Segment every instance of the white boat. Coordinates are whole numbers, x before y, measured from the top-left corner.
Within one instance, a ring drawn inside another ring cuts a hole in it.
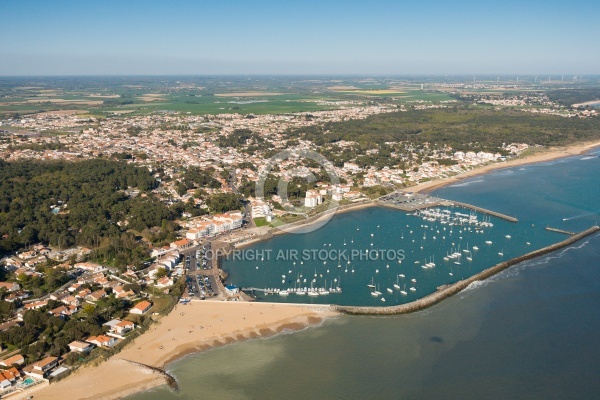
[[[381,300],[383,302],[387,301],[385,299],[385,298],[382,297]]]
[[[374,283],[374,279],[372,276],[372,280],[371,283],[366,286],[369,288],[374,289],[375,287]]]
[[[390,288],[385,289],[390,293],[393,293],[393,290]]]
[[[503,249],[502,250],[502,251],[497,254],[500,256],[504,256]]]
[[[478,250],[480,249],[476,246],[473,246],[472,249],[474,250]]]
[[[416,288],[412,287],[408,290],[412,291],[416,291]]]
[[[486,240],[485,243],[489,245],[493,244],[492,243],[492,241]]]
[[[417,281],[417,280],[413,278],[412,280],[411,278],[411,282],[413,283],[416,283]]]
[[[506,235],[505,237],[508,239],[512,238],[511,237],[511,235]]]
[[[376,296],[380,296],[382,293],[380,291],[376,290],[371,294],[374,294]]]
[[[285,296],[289,295],[289,291],[287,290],[281,290],[280,292],[279,290],[279,295],[281,296]]]
[[[403,274],[399,274],[399,277],[404,278],[405,278],[405,275]]]

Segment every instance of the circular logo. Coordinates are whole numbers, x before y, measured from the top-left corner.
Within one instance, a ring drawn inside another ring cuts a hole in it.
[[[276,193],[281,199],[282,210],[269,210],[272,220],[272,225],[278,229],[286,232],[299,234],[311,232],[325,225],[332,217],[337,209],[339,204],[337,200],[329,199],[324,200],[317,190],[307,192],[303,202],[304,206],[294,206],[288,196],[288,186],[292,178],[297,177],[304,179],[309,183],[313,183],[317,181],[313,172],[306,167],[296,168],[295,163],[305,159],[315,168],[320,167],[324,169],[329,178],[329,183],[334,189],[340,182],[332,163],[320,154],[310,150],[286,150],[276,154],[268,160],[257,181],[255,190],[256,198],[266,203],[265,196],[270,196],[274,194],[275,189],[269,176],[275,167],[279,167],[279,177],[276,187]],[[288,223],[281,217],[295,215],[301,219]]]

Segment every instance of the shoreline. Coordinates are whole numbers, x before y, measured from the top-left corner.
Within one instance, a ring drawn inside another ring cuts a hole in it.
[[[303,221],[298,221],[290,224],[282,225],[287,230],[279,229],[282,227],[272,227],[267,230],[261,235],[245,241],[237,243],[231,243],[237,250],[269,239],[279,235],[292,233],[296,230],[300,230],[311,226],[312,225],[320,223],[324,218],[328,218],[330,213],[332,217],[336,215],[358,210],[361,209],[380,206],[375,200],[368,200],[359,203],[344,205],[330,211],[326,211]]]
[[[463,173],[449,177],[421,183],[406,188],[403,190],[418,193],[426,194],[451,184],[458,183],[466,179],[490,173],[499,170],[525,165],[535,164],[572,156],[581,155],[600,146],[600,141],[580,143],[570,146],[550,148],[546,149],[538,154],[523,157],[511,159],[505,162],[497,162],[474,168]]]
[[[320,324],[327,319],[340,315],[345,312],[337,307],[290,303],[237,302],[198,300],[185,305],[179,304],[168,315],[161,318],[120,352],[98,365],[90,365],[82,367],[70,376],[54,384],[23,393],[26,397],[34,393],[36,398],[61,400],[67,392],[72,398],[85,399],[117,399],[167,384],[164,376],[139,364],[161,369],[189,355],[237,342],[253,339],[270,337],[288,331],[297,331]],[[426,193],[471,177],[486,174],[493,171],[522,165],[538,163],[581,154],[600,146],[600,141],[547,150],[531,156],[478,167],[459,175],[427,182],[406,188],[406,191]],[[333,215],[381,205],[374,200],[343,206],[335,210]],[[277,228],[271,228],[265,234],[234,246],[247,246],[287,232]],[[329,217],[328,212],[298,223],[298,228],[317,223],[323,218]],[[10,398],[26,398],[17,395]]]
[[[179,303],[169,315],[162,317],[145,332],[134,340],[119,353],[98,365],[84,366],[65,379],[36,391],[35,398],[58,400],[64,399],[64,393],[69,393],[69,398],[80,399],[117,399],[167,384],[164,374],[154,368],[165,370],[171,364],[189,355],[241,341],[271,337],[284,332],[294,332],[318,325],[325,320],[340,315],[327,305],[318,305],[197,300],[185,305]],[[34,392],[24,392],[28,395]]]
[[[535,164],[572,156],[581,155],[600,146],[600,141],[595,141],[591,142],[583,142],[571,146],[547,148],[534,155],[511,159],[505,162],[497,162],[476,167],[463,173],[457,175],[416,184],[399,190],[400,191],[428,194],[433,191],[452,184],[458,183],[469,178],[478,176],[482,176],[495,171],[525,165]],[[283,230],[278,227],[274,227],[266,230],[264,234],[241,243],[231,243],[237,248],[241,248],[255,244],[281,234],[291,233],[295,230],[305,228],[317,223],[334,211],[325,211],[320,214],[303,221],[299,221],[282,226],[288,230]],[[336,209],[332,216],[371,207],[382,206],[375,200],[368,200],[363,202],[341,206]]]

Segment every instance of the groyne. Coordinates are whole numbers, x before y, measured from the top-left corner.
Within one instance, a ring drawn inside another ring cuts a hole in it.
[[[564,230],[563,229],[555,228],[547,226],[545,229],[549,231],[565,234],[570,235],[574,235],[577,233],[573,232]]]
[[[560,242],[495,265],[471,277],[446,286],[437,291],[418,300],[401,305],[385,307],[351,306],[341,306],[331,305],[332,309],[342,313],[358,315],[383,315],[406,314],[422,310],[430,307],[458,293],[468,287],[471,283],[484,280],[516,264],[542,256],[570,245],[590,235],[600,231],[600,226],[593,226]]]
[[[137,361],[127,360],[123,360],[136,365],[145,368],[158,375],[164,378],[167,384],[173,391],[177,392],[179,389],[178,384],[175,378],[163,369],[138,362]]]
[[[466,203],[465,203],[453,201],[452,202],[455,206],[459,206],[473,210],[479,212],[500,218],[504,219],[511,222],[518,222],[518,219],[501,213],[486,209]]]

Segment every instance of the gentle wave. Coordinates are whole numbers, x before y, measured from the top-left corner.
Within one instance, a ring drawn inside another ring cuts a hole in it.
[[[485,182],[484,181],[484,179],[478,179],[480,180],[476,180],[459,183],[457,184],[449,185],[449,187],[462,187],[467,186],[473,183]]]
[[[579,245],[575,245],[562,249],[559,253],[550,255],[536,259],[526,261],[515,265],[483,281],[476,281],[468,285],[461,293],[467,292],[484,287],[491,283],[504,279],[517,276],[525,269],[536,266],[548,264],[551,260],[560,259],[568,252],[572,250],[576,250],[584,248],[590,241],[590,237]],[[596,235],[591,238],[600,236],[600,235]]]

